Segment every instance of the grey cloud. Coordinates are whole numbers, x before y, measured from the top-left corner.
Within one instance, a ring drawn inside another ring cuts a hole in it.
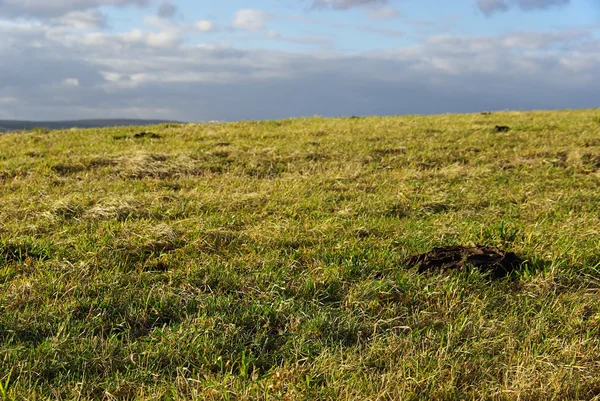
[[[551,7],[562,6],[570,4],[571,0],[477,0],[477,6],[484,15],[489,16],[497,12],[506,11],[515,6],[524,11],[529,11],[541,9],[546,9]]]
[[[244,50],[215,46],[188,46],[180,42],[163,48],[159,39],[144,41],[144,33],[128,34],[60,35],[60,31],[34,24],[19,28],[0,24],[0,36],[9,40],[10,46],[0,46],[0,57],[15,63],[0,63],[0,118],[41,119],[58,119],[108,117],[172,118],[183,120],[226,120],[279,118],[306,115],[345,115],[467,112],[485,109],[523,109],[597,107],[600,84],[596,78],[600,54],[588,50],[600,48],[600,41],[590,35],[575,31],[550,34],[514,34],[502,37],[475,37],[437,36],[407,48],[349,56],[329,52],[323,55],[295,54],[277,51]],[[77,78],[80,84],[75,87],[64,83]]]
[[[477,5],[480,10],[484,15],[488,16],[496,12],[501,11],[508,11],[509,7],[505,0],[478,0]]]
[[[130,6],[130,5],[142,7],[149,4],[154,0],[30,0],[26,1],[20,0],[0,0],[0,17],[35,17],[40,18],[60,16],[78,10],[87,10],[99,7],[104,5],[121,6]]]
[[[570,4],[571,0],[518,0],[517,2],[519,7],[523,10],[528,11],[528,10],[543,9],[555,6],[561,6],[565,5]]]
[[[161,17],[162,18],[173,18],[176,14],[178,10],[178,8],[173,4],[169,2],[164,2],[158,7],[157,12],[157,16]]]

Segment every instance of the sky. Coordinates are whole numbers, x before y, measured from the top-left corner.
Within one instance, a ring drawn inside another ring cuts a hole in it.
[[[100,118],[140,118],[188,121],[271,119],[316,115],[325,116],[430,114],[515,109],[598,108],[600,99],[600,0],[156,0],[0,0],[0,119],[45,120]]]

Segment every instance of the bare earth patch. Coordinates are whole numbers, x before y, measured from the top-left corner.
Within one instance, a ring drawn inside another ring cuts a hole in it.
[[[522,265],[525,261],[512,252],[505,252],[495,247],[476,246],[474,247],[452,246],[433,248],[432,251],[422,254],[413,256],[405,259],[404,264],[410,267],[418,266],[419,273],[435,271],[444,271],[456,269],[462,269],[472,266],[484,272],[491,272],[495,278],[505,277]]]

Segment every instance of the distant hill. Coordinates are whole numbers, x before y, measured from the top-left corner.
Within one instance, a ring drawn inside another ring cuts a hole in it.
[[[9,131],[30,130],[35,128],[58,129],[81,128],[94,128],[103,127],[126,126],[142,126],[173,122],[168,120],[151,120],[129,119],[90,119],[86,120],[62,121],[27,121],[5,120],[0,120],[0,132],[5,131]]]

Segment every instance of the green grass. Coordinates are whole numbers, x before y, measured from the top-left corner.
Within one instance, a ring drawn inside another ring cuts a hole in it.
[[[311,118],[276,121],[153,126],[145,136],[138,127],[0,134],[0,399],[279,400],[348,400],[475,399],[508,400],[591,399],[600,395],[600,110],[340,119]],[[423,276],[401,264],[404,258],[439,245],[492,245],[513,251],[530,262],[512,277],[498,281],[473,270]],[[494,133],[494,125],[510,125],[508,133]]]

